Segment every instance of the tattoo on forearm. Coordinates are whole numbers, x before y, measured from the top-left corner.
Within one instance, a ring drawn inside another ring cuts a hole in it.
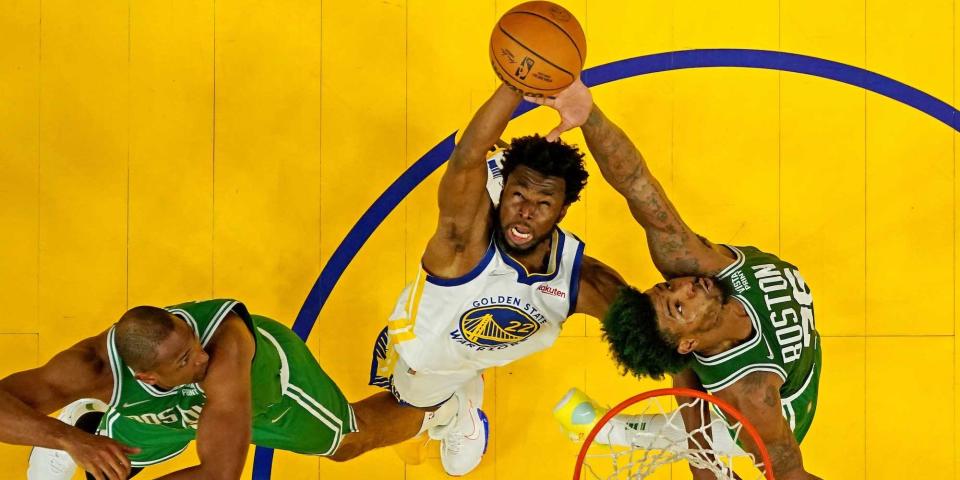
[[[649,244],[651,255],[656,263],[669,263],[672,267],[673,273],[679,275],[697,275],[701,270],[701,266],[696,256],[686,246],[683,240],[685,234],[681,231],[679,234],[671,232],[665,233],[655,230],[650,230],[646,233],[649,237]]]
[[[589,149],[600,166],[602,174],[614,188],[622,191],[634,185],[644,174],[645,166],[636,148],[619,128],[609,122],[598,110],[594,109],[591,113],[583,128]]]
[[[651,254],[658,268],[668,275],[698,275],[703,273],[700,261],[702,243],[695,238],[694,234],[685,224],[657,181],[650,173],[640,152],[622,130],[606,118],[598,109],[594,108],[582,128],[590,151],[593,155],[605,179],[625,197],[634,216],[647,232]]]

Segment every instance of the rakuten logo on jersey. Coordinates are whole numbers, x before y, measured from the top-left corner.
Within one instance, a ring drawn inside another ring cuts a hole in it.
[[[536,289],[542,293],[555,296],[562,298],[566,298],[567,293],[561,290],[551,287],[547,285],[542,285]]]

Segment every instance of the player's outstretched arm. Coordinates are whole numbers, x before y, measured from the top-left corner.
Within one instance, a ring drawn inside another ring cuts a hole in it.
[[[731,386],[715,393],[718,397],[730,403],[746,417],[756,428],[770,455],[775,478],[779,480],[820,480],[817,476],[808,473],[804,468],[800,448],[782,412],[779,390],[782,381],[779,376],[766,372],[753,372]],[[746,450],[759,459],[759,449],[748,434],[741,438]]]
[[[130,473],[130,462],[127,455],[139,452],[138,449],[123,445],[108,438],[90,434],[46,415],[80,398],[96,398],[108,403],[112,394],[113,378],[106,356],[106,333],[89,338],[56,355],[41,367],[13,374],[0,380],[0,442],[51,448],[68,452],[78,465],[99,480],[125,480]]]
[[[695,234],[684,222],[659,183],[650,171],[641,153],[623,131],[606,117],[594,103],[591,92],[579,79],[554,98],[539,99],[527,97],[528,100],[556,109],[561,117],[561,124],[549,134],[549,138],[555,138],[564,131],[580,126],[584,134],[588,148],[597,162],[605,180],[624,196],[634,217],[645,230],[652,258],[659,271],[667,278],[682,276],[715,274],[734,261],[733,255],[713,246]]]
[[[230,313],[218,330],[207,348],[210,358],[207,373],[201,385],[206,393],[207,399],[198,422],[197,447],[200,465],[168,474],[161,478],[165,480],[238,480],[241,476],[251,440],[251,365],[255,350],[254,338],[238,315]]]
[[[647,242],[653,260],[659,271],[667,277],[695,275],[711,275],[721,270],[735,260],[731,254],[725,254],[697,235],[685,223],[658,181],[651,173],[641,153],[623,131],[606,117],[595,104],[582,127],[589,150],[597,162],[604,178],[626,199],[632,215],[646,231]]]
[[[487,175],[486,155],[505,129],[512,113],[520,102],[521,96],[502,84],[475,114],[452,153],[440,183],[438,195],[439,217],[437,230],[429,241],[422,260],[424,265],[432,274],[447,277],[456,277],[468,272],[482,257],[488,245],[491,222],[490,214],[492,205],[486,189]]]

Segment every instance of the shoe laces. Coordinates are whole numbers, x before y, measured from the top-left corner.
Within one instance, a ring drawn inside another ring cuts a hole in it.
[[[480,418],[473,418],[474,412],[471,411],[468,418],[458,418],[458,423],[450,426],[454,427],[444,438],[444,448],[448,454],[456,455],[460,453],[463,447],[464,442],[477,434],[476,428]],[[462,429],[465,428],[468,421],[470,422],[471,429],[468,433]]]
[[[457,433],[455,433],[444,438],[444,447],[445,451],[449,454],[455,455],[460,453],[463,445],[464,435]]]

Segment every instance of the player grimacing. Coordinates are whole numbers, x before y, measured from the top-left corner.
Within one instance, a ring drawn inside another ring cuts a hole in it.
[[[482,410],[482,372],[487,368],[504,365],[554,344],[567,317],[577,312],[601,318],[623,282],[619,275],[601,262],[583,254],[583,242],[557,225],[577,198],[588,178],[578,149],[536,136],[514,139],[504,153],[502,190],[496,203],[487,190],[488,169],[487,156],[521,100],[521,96],[503,84],[476,113],[450,157],[438,190],[439,218],[437,229],[427,244],[416,280],[404,290],[375,349],[371,383],[389,388],[400,403],[425,408],[458,403],[457,422],[430,432],[432,437],[441,439],[441,461],[448,474],[463,475],[477,467],[485,450],[487,429]]]
[[[579,81],[553,99],[529,99],[554,108],[561,114],[562,122],[547,138],[557,138],[560,133],[579,126],[604,178],[626,199],[632,214],[644,229],[652,261],[666,280],[642,292],[630,287],[622,288],[603,320],[604,335],[618,364],[635,375],[658,378],[671,373],[675,386],[705,390],[734,405],[756,427],[771,456],[777,480],[818,478],[805,471],[799,446],[814,418],[821,365],[820,339],[815,327],[812,295],[797,267],[757,248],[717,245],[699,236],[686,225],[630,139],[598,109],[588,89]],[[683,419],[689,432],[700,427],[697,413],[685,409]],[[714,478],[708,471],[692,469],[696,479]],[[751,438],[745,437],[743,446],[751,453],[758,454]],[[677,398],[681,404],[691,399]]]

